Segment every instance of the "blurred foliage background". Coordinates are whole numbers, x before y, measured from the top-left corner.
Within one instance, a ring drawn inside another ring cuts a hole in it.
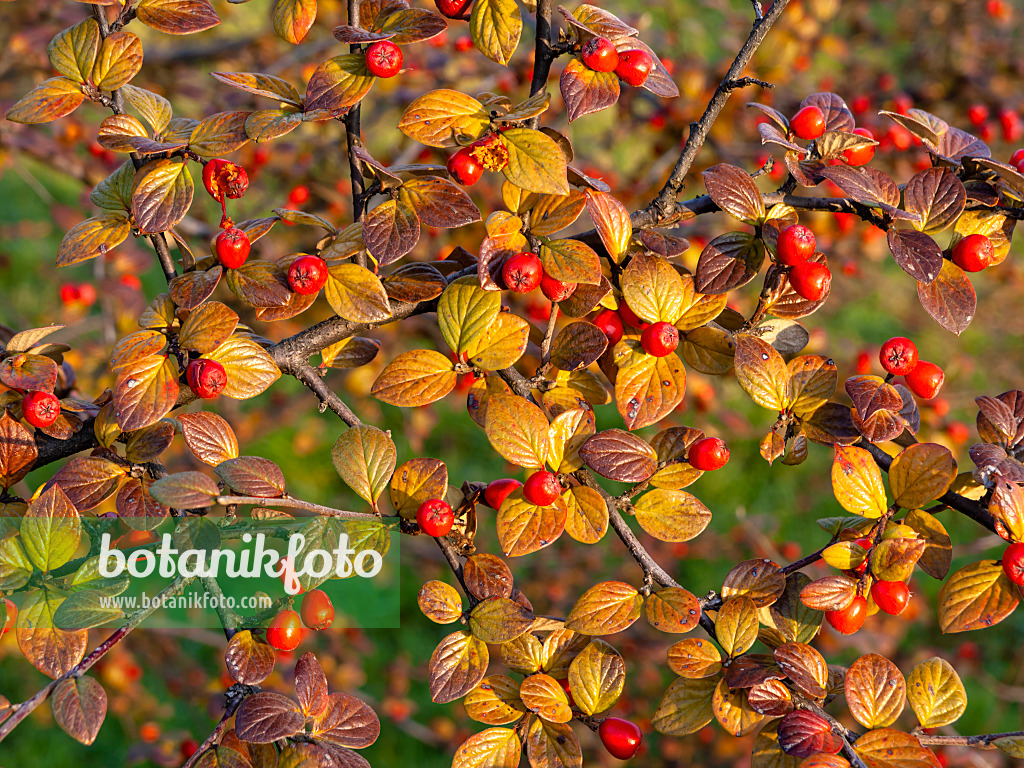
[[[747,101],[764,101],[790,114],[807,93],[831,89],[845,98],[862,124],[883,140],[874,164],[902,183],[928,162],[926,152],[876,110],[921,107],[987,140],[1000,161],[1024,142],[1024,6],[1017,0],[930,0],[926,2],[793,0],[746,73],[776,84],[772,91],[749,88],[734,94],[698,160],[683,196],[702,194],[699,170],[723,160],[754,171],[766,160]],[[89,212],[88,191],[121,162],[93,142],[103,109],[88,104],[66,119],[38,128],[0,122],[0,321],[18,329],[63,322],[81,392],[94,396],[113,383],[105,364],[110,343],[130,330],[143,306],[166,286],[155,260],[145,247],[128,242],[102,260],[55,272],[54,258],[61,236]],[[958,341],[941,330],[918,305],[914,283],[890,259],[884,234],[845,215],[805,215],[834,267],[832,301],[807,320],[812,351],[834,357],[844,378],[866,364],[877,369],[877,347],[892,334],[908,335],[947,372],[942,396],[923,407],[922,439],[947,444],[966,467],[975,414],[974,397],[1022,386],[1021,238],[1007,262],[976,277],[978,317]],[[715,514],[710,528],[693,543],[669,545],[643,538],[660,563],[696,595],[717,588],[733,563],[755,556],[788,563],[827,541],[813,519],[840,513],[829,484],[830,451],[815,446],[801,467],[767,466],[756,449],[774,416],[754,406],[732,378],[714,380],[691,373],[684,405],[662,425],[690,424],[728,439],[733,461],[691,488]],[[747,0],[609,0],[601,5],[629,20],[670,66],[683,96],[670,103],[629,88],[616,107],[567,125],[553,70],[553,101],[544,121],[572,137],[579,165],[607,181],[630,209],[646,204],[665,179],[687,134],[749,30],[753,14]],[[62,734],[42,706],[0,746],[0,763],[8,768],[38,765],[179,765],[182,740],[202,741],[218,719],[227,678],[220,633],[136,631],[101,663],[97,674],[110,694],[110,712],[94,748],[84,748]],[[426,689],[426,660],[446,631],[422,617],[415,593],[426,579],[453,579],[432,541],[415,538],[402,545],[402,630],[349,629],[319,633],[301,646],[316,651],[333,687],[358,692],[376,707],[384,723],[380,741],[362,753],[376,766],[448,766],[454,746],[476,729],[461,707],[433,705]],[[212,71],[263,71],[303,85],[319,62],[342,51],[329,30],[346,19],[342,2],[320,0],[318,21],[301,46],[274,37],[267,4],[231,5],[216,0],[224,24],[206,33],[178,39],[132,24],[144,41],[145,63],[137,83],[170,97],[176,115],[198,118],[217,111],[257,108],[259,99],[216,83]],[[914,581],[915,598],[902,618],[876,616],[852,639],[824,631],[817,643],[835,659],[848,661],[869,650],[891,655],[903,670],[934,654],[951,659],[967,684],[970,705],[957,727],[966,734],[1021,728],[1024,697],[1024,613],[983,635],[940,636],[932,608],[938,584]],[[421,455],[443,458],[455,484],[524,474],[503,463],[465,412],[465,389],[430,407],[400,411],[365,395],[378,372],[397,352],[433,343],[430,317],[373,332],[384,346],[377,359],[359,370],[329,373],[328,380],[367,422],[392,430],[402,461]],[[363,132],[370,150],[383,162],[444,162],[443,153],[412,143],[394,128],[411,99],[436,87],[508,93],[515,101],[528,96],[532,30],[527,29],[511,68],[495,66],[466,47],[467,27],[452,21],[445,36],[405,50],[406,74],[378,84],[363,105]],[[215,408],[232,422],[245,453],[266,456],[283,467],[293,495],[343,509],[359,503],[338,480],[328,453],[342,426],[293,381],[284,379],[262,397],[243,403],[219,400]],[[346,225],[351,217],[343,127],[337,122],[304,126],[270,145],[248,145],[230,158],[249,168],[251,190],[231,208],[236,220],[266,215],[275,207],[301,208]],[[553,547],[511,563],[518,583],[540,613],[563,616],[586,587],[609,576],[639,583],[642,574],[613,536],[589,548],[563,537]],[[45,47],[53,35],[83,18],[87,5],[31,2],[4,3],[0,15],[0,107],[4,110],[50,73]],[[662,662],[675,636],[658,635],[639,625],[613,639],[627,660],[627,691],[613,714],[635,718],[644,730],[671,675]],[[650,766],[746,764],[751,741],[725,737],[714,725],[685,740],[648,735],[637,764]],[[0,694],[21,701],[47,682],[19,654],[12,632],[0,642]],[[459,244],[474,253],[484,232],[478,224],[455,231],[427,230],[411,259],[441,259]],[[994,548],[998,540],[948,512],[940,517],[953,536],[957,566]],[[319,234],[304,227],[278,228],[254,247],[258,254],[275,257],[312,248]],[[215,202],[200,194],[180,230],[200,252],[220,216]],[[719,214],[684,224],[678,232],[694,244],[687,256],[694,262],[705,241],[735,225]],[[324,301],[297,318],[266,327],[243,313],[264,335],[277,341],[330,314]],[[472,189],[485,215],[500,205],[498,176]],[[615,765],[591,733],[581,732],[587,765]],[[990,756],[949,748],[942,759],[951,765],[993,764]],[[514,308],[539,326],[545,321],[546,305],[531,295]],[[492,521],[482,507],[480,549],[497,552]],[[265,685],[285,685],[293,665],[279,653],[278,669]],[[739,292],[735,306],[749,314],[756,300],[756,283]],[[613,405],[597,409],[600,429],[622,425]],[[31,492],[55,467],[30,474],[20,491]],[[60,288],[91,283],[76,300],[62,302]],[[183,448],[168,463],[172,471],[190,468]],[[777,171],[759,179],[766,192],[783,181]],[[990,116],[972,126],[967,111],[982,106]]]

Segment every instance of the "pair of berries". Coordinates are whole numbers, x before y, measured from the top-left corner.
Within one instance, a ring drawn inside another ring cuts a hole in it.
[[[826,265],[810,260],[816,249],[816,240],[812,231],[804,225],[794,224],[782,229],[777,238],[776,261],[781,265],[790,267],[788,275],[790,285],[800,296],[809,301],[819,301],[829,292],[832,274]]]
[[[54,423],[60,415],[61,409],[60,401],[53,393],[40,391],[28,391],[22,399],[22,413],[26,421],[34,427],[42,429],[48,427]]]
[[[636,316],[625,302],[621,302],[617,311],[606,309],[599,312],[592,321],[607,337],[609,345],[613,345],[622,339],[625,324],[641,330],[641,346],[647,353],[657,357],[664,357],[670,354],[679,346],[679,331],[670,323],[663,321],[648,323]]]
[[[892,337],[882,347],[879,354],[880,364],[891,375],[903,375],[907,385],[915,395],[923,399],[931,399],[938,393],[944,383],[944,372],[937,364],[920,360],[916,346],[910,339],[903,337]]]
[[[645,83],[654,67],[653,56],[641,49],[624,50],[620,52],[609,39],[602,37],[593,37],[585,42],[581,49],[581,57],[585,67],[598,72],[614,72],[622,80],[633,87],[640,87]]]
[[[871,589],[872,598],[881,611],[891,615],[899,615],[905,610],[910,598],[909,587],[903,581],[875,581]],[[838,632],[848,635],[856,632],[864,625],[867,615],[868,605],[865,596],[857,594],[847,607],[839,610],[826,612],[825,617],[829,624]]]
[[[509,158],[508,149],[496,133],[490,133],[469,145],[460,149],[449,158],[446,165],[449,175],[458,183],[464,186],[472,186],[480,179],[484,170],[499,171],[507,165]]]
[[[272,619],[266,630],[266,640],[273,648],[284,651],[292,651],[298,646],[302,638],[302,625],[314,630],[323,630],[332,626],[335,616],[335,609],[328,595],[320,589],[314,589],[304,595],[299,613],[292,609],[287,609],[280,612]]]
[[[809,105],[799,110],[792,118],[790,122],[790,129],[796,137],[805,140],[815,140],[824,134],[827,128],[826,118],[822,110],[814,105]],[[846,150],[841,154],[848,165],[855,166],[865,165],[873,158],[875,151],[875,144]],[[873,140],[874,136],[867,128],[855,128],[852,133]]]
[[[61,301],[66,305],[75,304],[79,304],[88,307],[95,303],[98,297],[95,287],[89,283],[66,283],[60,286],[59,293]]]
[[[504,265],[502,271],[502,277],[507,287],[518,293],[529,293],[539,286],[547,299],[555,303],[567,299],[577,288],[577,283],[560,281],[545,273],[539,257],[531,252],[521,252],[509,258]]]

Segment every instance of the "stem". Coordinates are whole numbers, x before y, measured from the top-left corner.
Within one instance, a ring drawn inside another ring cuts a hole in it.
[[[245,691],[235,695],[231,695],[231,688],[226,694],[225,711],[217,726],[198,748],[194,754],[183,764],[181,768],[192,768],[204,754],[208,750],[219,742],[231,723],[234,713],[249,693],[257,691],[252,686],[246,686]]]
[[[346,129],[346,140],[353,200],[353,218],[355,222],[362,222],[365,212],[366,202],[364,182],[362,172],[362,163],[355,153],[357,147],[361,146],[361,104],[355,104],[346,114],[343,121]],[[360,0],[347,0],[348,26],[360,27]],[[367,263],[365,250],[360,250],[356,257],[356,262],[365,268]],[[363,48],[359,45],[350,45],[350,53],[361,53]]]
[[[330,408],[334,412],[350,427],[359,425],[363,423],[342,399],[331,390],[317,370],[305,362],[292,364],[288,372],[317,395],[321,403],[321,412],[326,408]]]
[[[341,510],[324,506],[298,499],[286,497],[282,498],[271,498],[244,496],[233,496],[225,495],[216,497],[216,503],[224,506],[233,505],[249,505],[259,507],[280,507],[300,509],[317,513],[318,515],[338,518],[367,520],[373,518],[377,520],[376,516],[366,513]]]
[[[549,78],[551,65],[556,57],[552,44],[552,31],[551,22],[555,0],[538,0],[536,16],[535,58],[530,93],[531,97],[539,93],[545,89]],[[528,126],[535,129],[540,125],[540,115],[530,118]]]
[[[551,312],[541,347],[541,363],[542,367],[550,361],[550,351],[554,335],[556,323],[559,313],[559,307],[557,303],[551,301]]]

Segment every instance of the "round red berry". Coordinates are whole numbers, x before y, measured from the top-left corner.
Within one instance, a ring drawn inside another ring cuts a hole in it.
[[[960,240],[952,250],[951,258],[954,263],[966,272],[977,272],[985,269],[991,264],[995,256],[994,247],[991,241],[987,236],[979,234],[972,234]]]
[[[1005,574],[1010,581],[1019,586],[1024,586],[1024,542],[1014,542],[1008,546],[1003,555],[1002,560],[1002,567]]]
[[[593,37],[583,44],[581,51],[582,61],[589,69],[599,72],[614,72],[619,64],[619,53],[611,41],[603,37]]]
[[[181,742],[179,749],[179,753],[182,759],[188,760],[198,749],[198,744],[194,739],[188,738]]]
[[[483,498],[485,503],[490,507],[497,510],[508,496],[515,490],[523,485],[520,481],[510,478],[503,478],[490,482],[484,491]]]
[[[226,372],[223,365],[219,361],[201,358],[190,362],[186,369],[186,380],[190,388],[199,397],[203,399],[211,399],[217,397],[227,384]]]
[[[810,301],[816,301],[822,299],[829,291],[831,280],[831,273],[826,265],[815,262],[807,261],[792,267],[789,276],[790,285],[800,296]]]
[[[429,499],[421,504],[417,510],[416,520],[421,530],[428,535],[438,537],[447,535],[454,525],[454,512],[448,503],[440,499]]]
[[[577,283],[559,281],[548,275],[544,274],[541,280],[540,286],[543,294],[549,301],[556,302],[562,301],[570,297],[577,287]]]
[[[449,174],[457,183],[466,186],[471,186],[479,180],[483,172],[483,167],[473,155],[469,147],[464,147],[449,157],[446,167]]]
[[[779,233],[777,240],[777,263],[788,266],[794,266],[806,261],[814,255],[816,248],[816,239],[810,228],[800,224],[793,224],[782,229]]]
[[[728,463],[730,456],[729,450],[725,442],[719,438],[707,437],[695,442],[689,449],[687,457],[688,461],[696,470],[710,471],[720,469]]]
[[[868,538],[858,538],[853,542],[862,548],[867,553],[869,553],[872,547],[872,541]],[[852,569],[853,573],[858,576],[862,575],[866,572],[868,565],[868,559],[865,555],[865,559],[858,565]]]
[[[619,51],[617,65],[614,70],[618,77],[631,86],[638,87],[643,86],[654,67],[654,61],[650,54],[641,49]]]
[[[837,631],[847,635],[855,633],[863,626],[867,613],[867,599],[861,595],[856,595],[846,608],[839,610],[826,612],[825,617],[829,624]]]
[[[851,166],[861,166],[866,164],[872,160],[875,153],[875,145],[869,145],[856,148],[852,148],[843,152],[843,157],[847,164]],[[853,133],[873,140],[874,136],[868,129],[862,128],[855,128]]]
[[[218,202],[223,203],[225,198],[236,199],[242,197],[246,191],[249,183],[246,169],[232,162],[221,159],[211,159],[203,167],[203,180],[204,186],[210,195]]]
[[[467,35],[462,35],[455,40],[454,47],[456,51],[462,53],[473,49],[474,45],[471,36]]]
[[[871,587],[871,596],[877,606],[884,612],[891,615],[899,615],[905,610],[910,598],[909,586],[901,581],[876,581]]]
[[[221,231],[215,240],[215,254],[220,264],[227,268],[234,269],[241,267],[247,259],[252,248],[248,237],[244,231],[233,227]]]
[[[81,283],[78,287],[78,300],[86,306],[90,306],[95,303],[98,297],[95,287],[90,283]]]
[[[544,470],[539,470],[530,475],[523,487],[523,494],[526,500],[533,505],[545,507],[550,505],[560,496],[562,489],[557,477],[554,473]]]
[[[599,725],[598,732],[603,744],[610,754],[621,760],[626,760],[635,756],[639,749],[642,741],[642,733],[639,727],[631,721],[615,717],[608,717]]]
[[[289,192],[288,199],[289,203],[293,205],[301,205],[309,200],[310,196],[310,190],[306,185],[300,184],[295,187]]]
[[[825,116],[820,108],[814,105],[808,105],[797,112],[790,121],[790,128],[797,137],[804,140],[812,140],[821,136],[826,130]]]
[[[1024,173],[1024,148],[1015,150],[1010,159],[1010,165],[1014,166],[1019,172]]]
[[[624,301],[619,304],[618,312],[622,320],[626,325],[643,330],[647,328],[650,324],[644,321],[635,314]]]
[[[69,304],[78,301],[80,298],[80,290],[78,286],[74,284],[69,283],[61,285],[59,292],[61,301],[65,304]]]
[[[371,74],[381,78],[389,78],[398,74],[401,69],[403,61],[403,55],[400,48],[394,43],[389,40],[380,40],[373,43],[366,49],[365,60],[367,68]]]
[[[539,257],[531,252],[521,252],[508,259],[503,267],[502,274],[505,283],[508,288],[518,293],[529,293],[540,285],[543,275],[543,269]]]
[[[677,329],[670,323],[662,321],[651,324],[641,334],[641,346],[647,353],[657,357],[664,357],[670,354],[679,346],[679,334]]]
[[[458,20],[469,20],[471,13],[473,0],[435,0],[435,4],[441,14],[448,18]]]
[[[38,428],[46,428],[53,424],[60,415],[61,409],[60,401],[52,392],[30,391],[22,398],[22,412],[25,419],[31,425]]]
[[[918,364],[919,356],[917,347],[910,339],[903,337],[892,337],[882,347],[879,354],[879,360],[884,370],[893,375],[908,375]]]
[[[9,598],[4,598],[3,602],[6,609],[6,614],[4,622],[0,626],[0,637],[13,628],[18,614],[17,606]]]
[[[293,261],[289,267],[287,275],[288,284],[292,291],[301,295],[312,295],[318,293],[326,283],[328,275],[328,268],[326,262],[318,256],[308,254],[300,256]]]
[[[623,321],[619,313],[615,311],[607,309],[603,309],[594,317],[592,321],[607,337],[609,346],[616,344],[622,339],[624,330]]]
[[[564,678],[562,679],[558,679],[557,681],[565,692],[570,707],[575,707],[575,702],[572,695],[569,678]]]
[[[329,596],[322,589],[313,589],[303,597],[300,613],[302,623],[307,627],[314,630],[324,630],[331,626],[335,617],[335,609]]]
[[[984,104],[972,104],[967,111],[967,115],[969,120],[973,126],[978,127],[985,123],[989,116],[989,110]]]
[[[266,632],[266,640],[274,648],[284,651],[292,651],[299,645],[302,633],[301,619],[296,611],[288,609],[280,612],[271,620]]]
[[[921,359],[911,372],[905,375],[905,380],[908,386],[914,394],[923,399],[931,399],[938,393],[942,386],[944,379],[944,372],[938,365]]]

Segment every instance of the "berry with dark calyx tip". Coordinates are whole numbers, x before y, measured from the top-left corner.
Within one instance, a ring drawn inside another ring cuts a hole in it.
[[[790,121],[790,128],[797,137],[804,140],[812,140],[821,136],[826,131],[826,123],[824,114],[820,108],[814,105],[808,105],[797,112]]]
[[[248,258],[251,248],[251,244],[246,233],[242,230],[233,227],[221,231],[215,242],[215,254],[220,264],[226,268],[236,269],[242,266]]]
[[[4,598],[4,603],[6,610],[6,617],[3,624],[0,627],[0,637],[13,628],[18,614],[18,609],[14,602],[7,598]]]
[[[542,278],[540,285],[543,294],[549,301],[556,302],[562,301],[570,297],[577,287],[577,283],[559,281],[545,273]]]
[[[987,236],[980,234],[972,234],[960,240],[952,250],[951,256],[953,263],[968,272],[976,272],[984,270],[991,264],[995,256],[994,247],[991,241]]]
[[[403,61],[403,55],[400,48],[394,43],[389,40],[378,40],[370,45],[365,51],[365,60],[367,68],[371,74],[381,78],[389,78],[398,74],[401,69]]]
[[[656,357],[664,357],[675,351],[679,343],[679,334],[677,329],[670,323],[662,321],[651,324],[643,331],[641,337],[641,345],[645,352]]]
[[[562,489],[557,477],[554,473],[541,469],[530,475],[523,487],[523,494],[526,500],[533,505],[545,507],[550,505],[561,495]]]
[[[882,347],[879,354],[879,359],[882,366],[888,373],[895,375],[908,375],[918,364],[919,357],[917,347],[910,339],[903,337],[892,337]]]
[[[810,301],[818,301],[828,293],[831,281],[831,273],[826,265],[816,262],[807,261],[794,266],[789,273],[790,286],[802,297]]]
[[[280,612],[272,619],[266,631],[266,640],[273,648],[284,651],[291,651],[298,647],[301,640],[302,632],[301,620],[299,615],[295,610],[288,609]]]
[[[312,295],[318,293],[326,283],[328,275],[328,268],[326,262],[317,255],[304,254],[295,259],[288,268],[287,277],[289,286],[292,291],[301,295]]]
[[[483,167],[473,155],[469,147],[464,147],[449,157],[446,165],[449,175],[458,183],[464,186],[471,186],[479,180],[483,172]]]
[[[636,87],[643,86],[654,67],[653,58],[645,51],[641,49],[619,51],[617,65],[614,70],[617,76],[629,85]]]
[[[777,262],[787,266],[794,266],[806,261],[814,255],[816,248],[816,240],[812,231],[806,226],[799,224],[793,224],[780,231],[777,240]]]
[[[483,496],[484,503],[494,509],[500,509],[501,505],[507,497],[512,492],[523,485],[521,482],[512,478],[504,478],[495,480],[488,484],[484,491]]]
[[[614,72],[619,65],[619,53],[611,41],[603,37],[593,37],[584,43],[581,50],[581,57],[585,66],[592,70],[599,72]]]
[[[1002,558],[1002,567],[1005,574],[1010,581],[1019,586],[1024,586],[1024,542],[1014,542],[1009,545],[1005,551]]]
[[[598,732],[603,744],[610,754],[621,760],[626,760],[636,756],[642,741],[642,733],[639,727],[631,721],[615,717],[608,717],[599,725]]]
[[[647,328],[650,324],[642,320],[631,310],[624,301],[619,304],[618,312],[623,322],[629,326],[643,330]]]
[[[729,461],[730,453],[725,442],[719,438],[707,437],[695,442],[689,449],[687,456],[688,462],[696,469],[704,471],[712,471],[724,467]]]
[[[861,166],[866,164],[872,160],[875,153],[875,144],[861,147],[848,149],[843,152],[843,157],[847,164],[851,166]],[[869,139],[874,139],[873,135],[868,129],[862,128],[855,128],[853,133]]]
[[[921,359],[911,372],[905,375],[906,384],[914,394],[923,399],[931,399],[938,393],[942,386],[944,379],[944,373],[938,365]]]
[[[448,503],[440,499],[429,499],[421,504],[417,510],[416,519],[421,530],[428,535],[435,537],[439,537],[447,535],[454,525],[454,512]]]
[[[863,626],[867,613],[867,599],[861,595],[856,595],[846,608],[839,610],[826,612],[825,617],[829,624],[838,632],[848,635],[856,632]]]
[[[891,615],[899,615],[905,610],[910,598],[909,586],[901,581],[876,581],[871,587],[871,596],[877,606],[884,612]]]
[[[494,171],[500,171],[508,164],[509,152],[505,142],[495,133],[490,133],[471,144],[468,148],[472,156],[485,170]]]
[[[543,269],[539,257],[531,252],[521,252],[508,259],[503,267],[502,274],[504,282],[509,289],[518,293],[529,293],[540,285],[543,275]]]
[[[221,363],[214,360],[200,358],[190,362],[186,369],[186,380],[191,390],[199,397],[203,399],[211,399],[216,397],[225,387],[227,383],[226,371]]]
[[[435,4],[439,12],[445,17],[456,20],[469,20],[471,13],[473,0],[435,0]]]
[[[620,314],[613,310],[607,309],[603,309],[594,317],[592,321],[605,335],[608,339],[609,346],[616,344],[622,339],[624,330],[623,321]]]
[[[335,617],[335,609],[328,595],[322,589],[313,589],[303,597],[300,614],[303,623],[307,627],[314,630],[324,630],[331,626]]]
[[[61,408],[60,402],[54,393],[38,391],[28,391],[22,400],[22,413],[26,421],[31,425],[38,428],[46,428],[53,424],[60,416]]]
[[[238,199],[244,195],[248,186],[248,178],[246,170],[242,167],[232,162],[221,159],[212,159],[207,162],[203,169],[203,182],[207,191],[217,202],[224,203],[225,198]]]

